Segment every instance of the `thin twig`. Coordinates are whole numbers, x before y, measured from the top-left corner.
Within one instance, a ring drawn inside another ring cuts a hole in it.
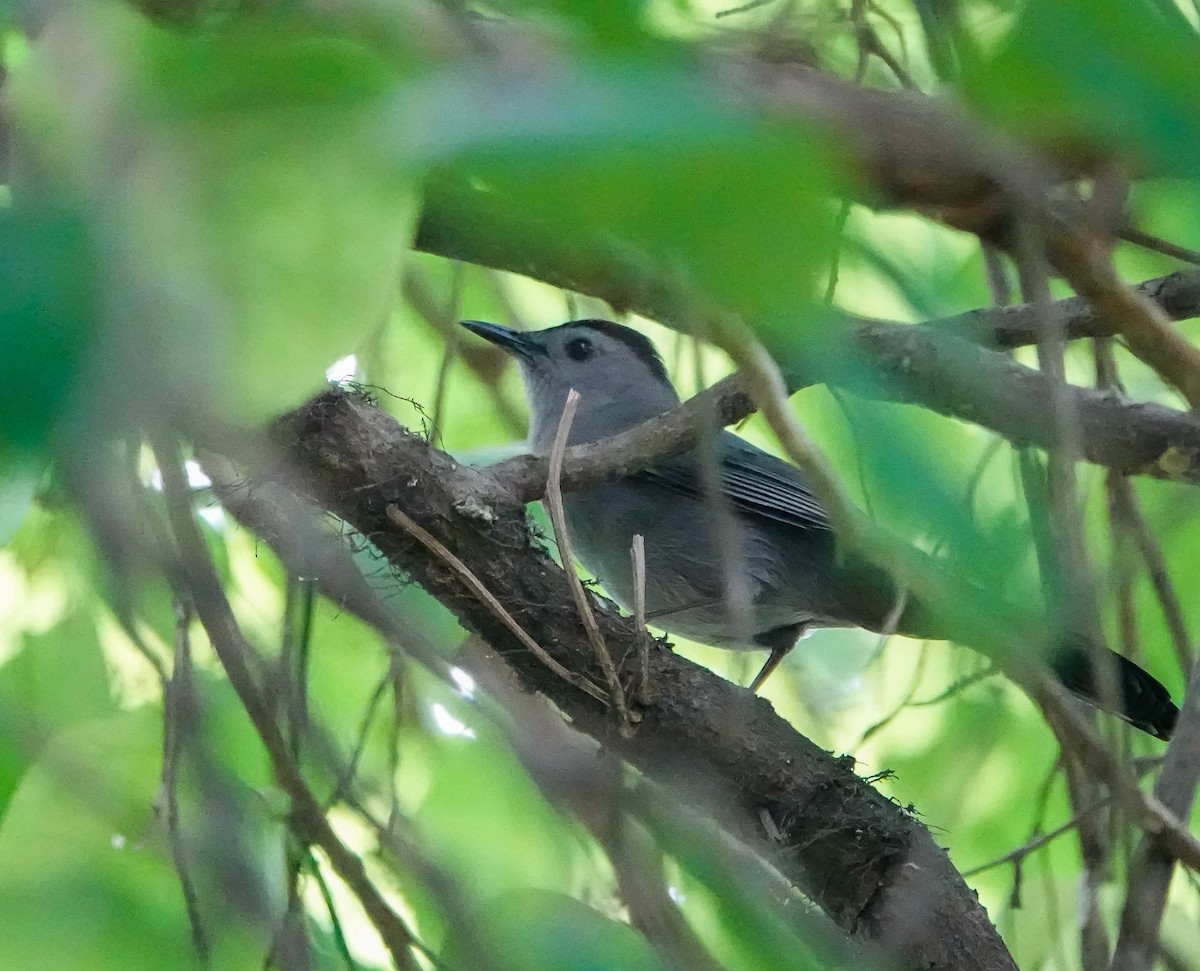
[[[1118,238],[1145,249],[1162,254],[1187,263],[1200,265],[1200,252],[1179,245],[1131,226],[1121,229],[1117,234]]]
[[[1159,947],[1159,930],[1166,906],[1166,900],[1176,861],[1164,838],[1145,833],[1140,841],[1131,866],[1117,947],[1113,957],[1112,971],[1149,971]],[[1174,735],[1168,746],[1152,799],[1180,821],[1188,818],[1195,800],[1197,786],[1200,782],[1200,661],[1190,671],[1185,700]]]
[[[188,734],[196,730],[197,715],[189,629],[193,615],[186,605],[176,600],[174,605],[176,621],[176,649],[172,675],[163,685],[164,717],[163,760],[161,781],[166,829],[173,864],[180,883],[193,943],[202,966],[208,966],[211,954],[211,948],[200,910],[197,892],[188,865],[180,822],[178,795],[178,771]]]
[[[404,721],[403,682],[397,671],[390,683],[392,707],[391,713],[392,717],[387,742],[387,753],[388,767],[386,777],[388,781],[389,808],[388,823],[389,828],[394,827],[401,817],[401,802],[397,781],[400,777],[401,759],[401,735]]]
[[[329,885],[318,863],[310,851],[307,856],[310,874],[317,886],[327,911],[336,948],[348,971],[357,971],[357,965],[351,954]]]
[[[286,585],[283,628],[279,665],[285,703],[287,732],[294,759],[299,757],[302,739],[306,733],[309,719],[308,704],[308,673],[314,602],[313,581],[302,577],[288,576]]]
[[[868,9],[880,13],[879,9],[865,0],[854,0],[851,6],[850,15],[859,52],[859,58],[855,73],[855,80],[861,82],[865,72],[867,58],[873,54],[890,69],[903,88],[915,91],[917,86],[911,75],[883,43],[877,32],[867,18]]]
[[[443,353],[435,386],[431,415],[434,435],[437,441],[444,441],[442,434],[446,398],[451,368],[458,355],[461,344],[461,330],[455,324],[463,290],[464,264],[453,260],[449,292],[444,305],[439,309],[440,319],[434,326],[442,332],[444,340]]]
[[[929,646],[927,641],[919,653],[908,688],[904,696],[888,713],[864,730],[855,748],[860,748],[872,737],[887,726],[907,708],[915,697],[923,678],[929,652]],[[881,643],[871,655],[871,662],[882,656],[882,645]],[[886,683],[884,678],[879,678],[880,684]]]
[[[427,531],[393,504],[389,504],[384,511],[389,519],[414,538],[450,567],[468,588],[527,649],[557,675],[598,700],[607,703],[607,694],[589,680],[568,670],[537,644],[471,570],[456,556]]]
[[[1046,228],[1035,218],[1025,218],[1018,230],[1016,263],[1023,299],[1041,315],[1036,347],[1039,368],[1053,379],[1055,392],[1050,400],[1055,440],[1048,453],[1044,479],[1033,462],[1022,462],[1023,479],[1032,517],[1039,516],[1036,497],[1043,488],[1047,507],[1040,511],[1045,528],[1035,531],[1036,547],[1048,606],[1055,629],[1062,625],[1086,637],[1102,696],[1115,703],[1119,698],[1115,672],[1102,646],[1102,627],[1088,548],[1085,539],[1075,464],[1082,455],[1078,416],[1065,381],[1066,328],[1062,319],[1053,313],[1046,256]],[[1074,758],[1065,760],[1068,794],[1079,818],[1077,828],[1083,870],[1078,911],[1082,964],[1087,969],[1100,969],[1107,961],[1110,951],[1109,936],[1099,913],[1098,888],[1110,875],[1113,847],[1102,821],[1083,811],[1095,801],[1100,783]]]
[[[341,842],[301,774],[253,676],[249,658],[255,654],[238,625],[211,560],[211,556],[195,522],[178,449],[172,443],[156,446],[172,532],[178,549],[178,560],[173,564],[179,583],[188,591],[201,622],[272,763],[276,780],[291,800],[290,826],[301,841],[321,847],[336,873],[354,893],[400,971],[419,971],[411,950],[416,939],[369,878],[360,858]]]
[[[339,776],[335,786],[325,805],[326,810],[341,801],[352,785],[368,742],[369,732],[383,697],[395,677],[395,669],[399,662],[397,657],[393,655],[386,672],[376,685],[364,708],[355,744],[344,770]]]
[[[930,697],[911,701],[907,707],[911,708],[928,707],[941,704],[970,687],[983,681],[999,673],[997,666],[992,662],[977,671],[958,678],[939,693]]]
[[[1144,562],[1169,631],[1181,671],[1189,671],[1192,665],[1192,647],[1179,599],[1160,545],[1139,507],[1131,484],[1127,478],[1113,471],[1109,476],[1113,509],[1121,524],[1133,538]]]
[[[1125,284],[1118,276],[1111,260],[1111,253],[1102,250],[1100,243],[1077,238],[1059,239],[1054,254],[1056,264],[1079,295],[1090,298],[1098,311],[1125,339],[1131,351],[1156,371],[1166,381],[1177,389],[1194,411],[1200,408],[1200,351],[1174,327],[1167,313],[1156,304]]]
[[[1143,792],[1090,725],[1068,705],[1056,685],[1046,685],[1051,691],[1039,690],[1036,699],[1056,734],[1081,760],[1093,775],[1106,783],[1117,801],[1147,835],[1155,837],[1172,857],[1189,869],[1200,873],[1200,842],[1183,821],[1154,795]]]
[[[979,874],[1009,863],[1019,864],[1028,856],[1076,828],[1084,817],[1110,804],[1112,800],[1111,796],[1107,796],[1094,802],[1091,806],[1076,814],[1066,822],[1052,830],[1041,834],[1006,854],[979,866],[963,872],[964,879],[969,879]]]
[[[646,626],[646,607],[645,594],[646,570],[644,538],[642,534],[635,534],[632,541],[631,554],[634,583],[634,621],[639,634],[639,650],[640,672],[638,690],[638,700],[644,706],[650,704],[653,695],[649,667],[649,636]]]
[[[563,457],[567,439],[580,399],[579,393],[572,389],[568,393],[549,456],[549,473],[546,492],[546,503],[563,567],[584,631],[604,674],[609,696],[617,711],[623,726],[628,730],[630,722],[624,691],[610,653],[594,616],[585,590],[574,566],[574,556],[570,543],[560,483]]]

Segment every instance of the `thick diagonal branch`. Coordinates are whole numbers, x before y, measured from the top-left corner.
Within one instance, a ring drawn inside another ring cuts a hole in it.
[[[764,809],[783,830],[774,862],[845,930],[897,950],[904,967],[1013,969],[1012,960],[976,900],[922,825],[854,775],[846,759],[835,759],[795,733],[763,700],[664,649],[652,650],[649,661],[655,694],[632,738],[622,738],[607,708],[557,677],[528,653],[443,563],[389,522],[385,511],[391,503],[457,553],[514,613],[520,623],[567,667],[601,677],[574,608],[565,575],[529,536],[522,504],[484,473],[459,466],[365,402],[331,391],[279,423],[277,439],[314,499],[369,537],[395,566],[414,578],[505,657],[527,687],[546,694],[581,727],[652,776],[675,786],[752,842],[761,842],[753,822]],[[636,658],[637,629],[613,610],[596,616],[613,656]]]

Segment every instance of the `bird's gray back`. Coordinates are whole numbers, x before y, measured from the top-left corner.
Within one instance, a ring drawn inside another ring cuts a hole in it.
[[[659,464],[643,473],[569,494],[563,498],[572,540],[581,561],[622,605],[630,609],[635,598],[630,548],[634,534],[642,534],[646,546],[646,608],[661,628],[706,643],[727,647],[758,647],[754,638],[782,626],[846,626],[862,623],[840,593],[833,537],[819,505],[807,490],[799,471],[730,434],[721,444],[722,463],[719,472],[725,493],[716,501],[705,491],[700,456],[690,452]],[[750,630],[730,608],[728,577],[739,577],[750,606]]]

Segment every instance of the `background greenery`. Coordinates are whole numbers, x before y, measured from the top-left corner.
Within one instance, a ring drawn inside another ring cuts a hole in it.
[[[694,74],[700,47],[716,29],[767,38],[838,74],[854,76],[865,21],[924,91],[952,86],[980,118],[1047,145],[1087,139],[1153,175],[1135,184],[1130,208],[1141,229],[1200,250],[1197,9],[1184,2],[963,0],[954,42],[931,2],[757,3],[740,12],[701,2],[496,2],[487,14],[548,34],[568,53],[549,83],[511,78],[484,57],[450,57],[446,32],[471,31],[468,11],[395,2],[137,9],[113,2],[6,8],[3,50],[13,163],[0,222],[0,765],[0,969],[183,968],[201,964],[172,852],[183,848],[212,968],[288,965],[277,947],[293,869],[313,967],[387,967],[389,958],[352,897],[317,855],[296,860],[267,760],[207,643],[159,577],[122,575],[55,469],[63,444],[121,438],[165,402],[200,420],[254,424],[305,399],[329,375],[380,387],[380,403],[458,457],[483,462],[523,436],[521,392],[511,367],[453,327],[460,316],[537,327],[614,311],[593,299],[519,277],[409,251],[428,173],[464,171],[562,239],[602,232],[672,263],[711,299],[756,321],[770,341],[823,341],[822,297],[863,315],[915,322],[990,304],[979,240],[920,216],[837,202],[860,189],[824,136],[755,119]],[[405,660],[394,666],[376,634],[287,576],[266,548],[228,519],[195,477],[205,531],[243,628],[269,657],[306,644],[311,713],[344,757],[358,745],[372,804],[402,820],[429,872],[385,853],[355,814],[335,807],[330,816],[429,952],[454,965],[457,917],[430,871],[447,881],[500,966],[565,969],[658,968],[658,957],[625,922],[610,863],[588,832],[532,781],[465,681],[454,688]],[[976,887],[1022,968],[1078,968],[1079,846],[1071,831],[1014,863],[1004,855],[1072,819],[1055,740],[1032,705],[974,654],[952,645],[829,630],[809,637],[764,690],[779,712],[821,746],[853,755],[882,791],[915,809]],[[1030,590],[1038,567],[1014,448],[978,427],[821,388],[795,395],[795,410],[868,513],[923,547],[971,558],[1000,592]],[[1140,660],[1179,697],[1185,680],[1145,565],[1112,535],[1102,470],[1083,466],[1079,474],[1104,621],[1115,645],[1119,602],[1133,604]],[[773,968],[810,959],[765,951],[727,881],[696,846],[666,855],[671,895],[699,936],[729,969]],[[1200,500],[1194,487],[1131,479],[1191,630],[1200,622],[1200,562],[1194,552]],[[168,668],[186,639],[194,655],[197,705],[175,778],[164,784],[163,689],[147,655]],[[685,395],[731,370],[724,355],[690,337],[633,317],[663,353]],[[1171,895],[1163,936],[1181,967],[1200,968],[1198,886],[1181,873]],[[464,635],[434,600],[384,573],[378,581],[449,655]],[[1102,916],[1115,929],[1132,834],[1117,817],[1108,824],[1115,856],[1098,893]],[[1179,405],[1154,372],[1117,347],[1121,377],[1130,397]],[[1180,264],[1160,254],[1122,244],[1115,262],[1128,281],[1169,273]],[[678,650],[743,683],[759,660],[683,643]],[[149,449],[134,449],[136,473],[151,503],[160,485]],[[1093,350],[1081,344],[1067,354],[1068,377],[1093,383]],[[1104,722],[1126,754],[1157,754],[1162,746]],[[900,82],[879,57],[865,58],[864,83],[894,89]],[[757,416],[739,431],[769,449],[774,439]],[[168,832],[167,791],[177,793],[180,837]]]

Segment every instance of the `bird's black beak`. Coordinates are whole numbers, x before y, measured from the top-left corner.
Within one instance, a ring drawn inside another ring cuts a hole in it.
[[[537,355],[545,355],[544,349],[527,335],[503,326],[487,322],[471,320],[462,320],[461,325],[473,333],[511,353],[530,359]]]

